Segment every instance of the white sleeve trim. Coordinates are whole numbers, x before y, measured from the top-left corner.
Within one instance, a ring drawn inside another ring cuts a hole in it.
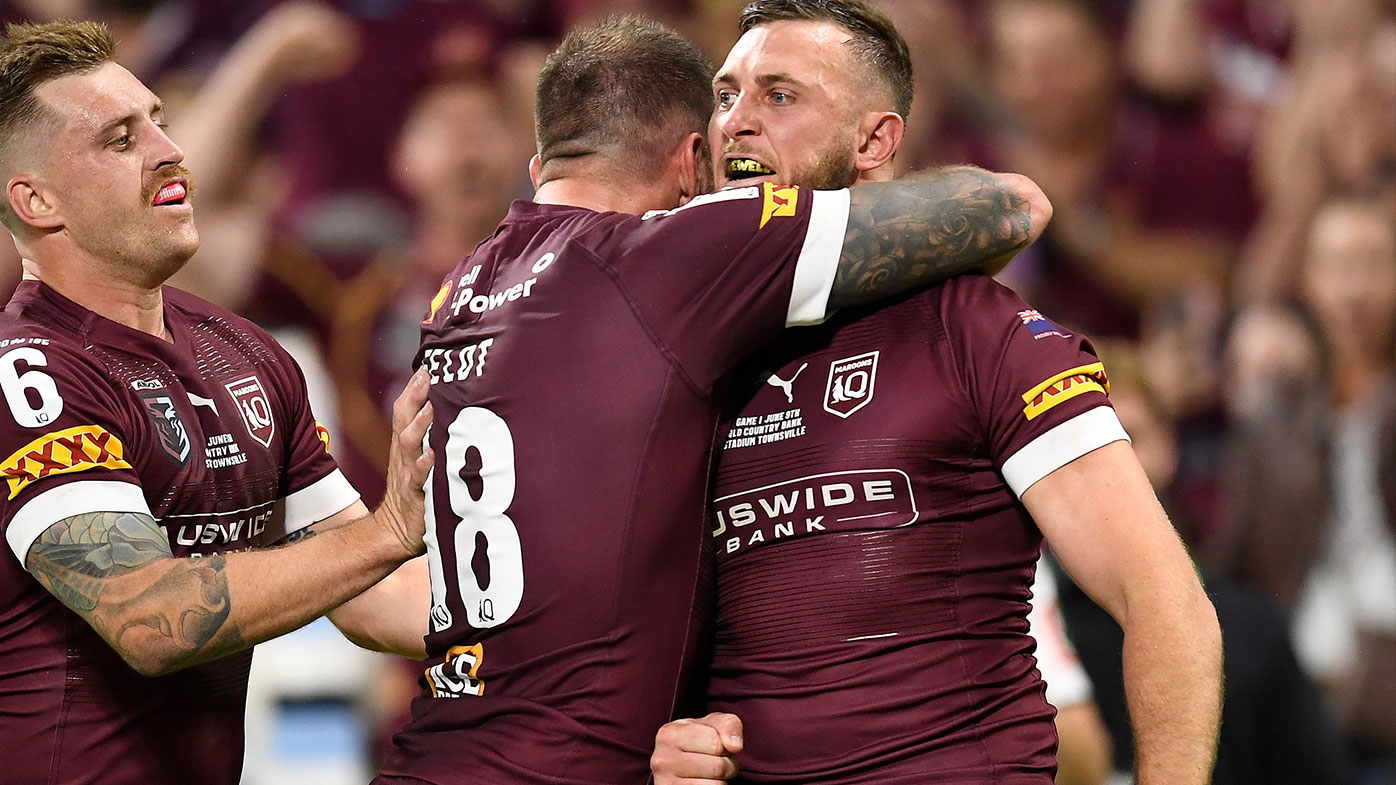
[[[360,495],[343,475],[337,467],[329,474],[309,486],[287,496],[285,500],[285,533],[289,534],[303,529],[312,524],[330,517],[346,508],[359,499]]]
[[[786,319],[786,326],[821,324],[828,316],[828,304],[847,227],[851,198],[849,189],[836,191],[811,191],[812,205],[807,231],[796,266],[793,288]]]
[[[1031,486],[1057,469],[1085,454],[1112,442],[1122,440],[1129,441],[1129,437],[1111,407],[1101,405],[1058,425],[1030,442],[1007,459],[1003,464],[1002,473],[1007,483],[1019,498]]]
[[[28,551],[36,539],[54,523],[72,516],[96,512],[126,512],[152,515],[140,486],[129,482],[106,480],[93,480],[67,483],[36,495],[14,513],[6,530],[6,541],[23,566],[26,561]]]

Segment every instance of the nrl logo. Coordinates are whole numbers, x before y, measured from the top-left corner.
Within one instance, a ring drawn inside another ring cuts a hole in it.
[[[831,362],[823,406],[825,411],[845,419],[867,405],[873,398],[879,351],[874,351]]]
[[[275,427],[268,396],[258,378],[254,375],[224,385],[234,401],[251,436],[265,447],[270,447]]]
[[[149,414],[161,448],[165,455],[181,466],[185,464],[191,449],[191,445],[187,430],[179,416],[172,398],[168,394],[162,393],[142,393],[141,397]]]

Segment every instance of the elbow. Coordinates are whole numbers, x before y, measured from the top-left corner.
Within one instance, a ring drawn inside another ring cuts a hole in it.
[[[169,652],[165,652],[154,649],[127,649],[118,652],[129,667],[144,677],[157,677],[169,675],[178,671],[190,664],[186,658],[171,656]]]
[[[1027,221],[1027,235],[1024,245],[1030,244],[1039,238],[1052,218],[1053,212],[1052,204],[1046,195],[1036,183],[1026,176],[1018,174],[1005,174],[1005,187],[1012,196],[1015,204],[1020,205]]]

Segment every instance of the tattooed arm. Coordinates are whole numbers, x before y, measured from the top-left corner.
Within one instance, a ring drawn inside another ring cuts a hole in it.
[[[851,189],[850,213],[840,260],[829,303],[831,309],[862,304],[926,286],[966,272],[997,273],[1019,252],[1041,234],[1051,216],[1051,204],[1032,181],[1021,175],[996,173],[968,166],[956,166],[889,182],[861,184]]]
[[[384,503],[370,515],[360,502],[331,518],[333,529],[275,548],[198,558],[174,558],[165,534],[147,513],[93,512],[56,521],[34,541],[26,556],[26,567],[46,589],[91,625],[134,669],[145,675],[159,675],[217,658],[297,628],[365,590],[423,551],[420,487],[432,460],[430,452],[401,461],[401,450],[396,444],[390,462],[389,491]],[[415,412],[406,392],[394,407],[395,430],[401,433],[399,444],[419,445],[430,419],[430,407]],[[425,376],[414,377],[418,405],[425,397]]]

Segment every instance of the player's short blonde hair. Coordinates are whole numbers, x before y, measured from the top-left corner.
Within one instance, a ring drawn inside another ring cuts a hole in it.
[[[47,111],[34,93],[37,87],[56,78],[91,71],[114,58],[115,42],[105,26],[97,22],[64,20],[38,24],[12,24],[7,27],[4,39],[0,41],[0,183],[8,179],[17,146],[23,144],[29,130],[42,122]],[[13,232],[17,230],[18,221],[6,199],[0,199],[0,221]]]

